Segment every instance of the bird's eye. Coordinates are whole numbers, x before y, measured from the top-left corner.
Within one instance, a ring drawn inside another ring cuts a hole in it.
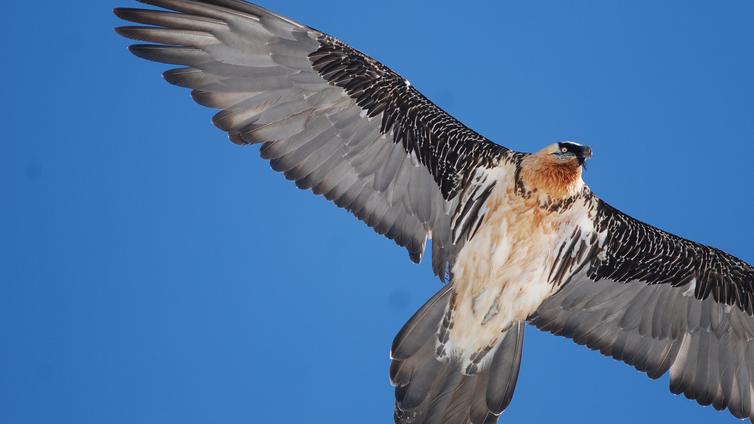
[[[565,147],[562,147],[561,150],[562,153],[565,153],[569,150]]]

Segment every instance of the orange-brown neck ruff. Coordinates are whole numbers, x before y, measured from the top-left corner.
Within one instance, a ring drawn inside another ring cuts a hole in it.
[[[535,190],[539,193],[547,194],[552,200],[559,200],[576,194],[582,185],[582,169],[577,159],[570,160],[565,162],[556,159],[548,152],[543,151],[527,156],[521,163],[521,176],[524,184],[527,190]]]

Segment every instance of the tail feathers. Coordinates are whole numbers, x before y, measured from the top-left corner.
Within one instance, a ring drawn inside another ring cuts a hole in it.
[[[430,341],[436,340],[437,333],[439,329],[440,322],[445,312],[452,295],[453,290],[451,285],[446,285],[439,291],[416,312],[403,327],[396,336],[391,347],[391,359],[404,360],[411,358],[420,349]]]
[[[487,371],[489,380],[486,392],[486,398],[487,404],[493,414],[498,415],[504,411],[510,403],[514,392],[520,367],[520,363],[523,346],[523,340],[525,323],[522,321],[518,321],[511,326],[499,346]]]
[[[392,384],[396,386],[395,424],[497,424],[498,417],[511,401],[518,375],[524,332],[524,322],[517,322],[513,324],[491,354],[495,355],[488,363],[472,374],[465,374],[461,363],[448,358],[438,359],[435,352],[438,330],[452,291],[452,287],[446,287],[439,292],[413,316],[396,337],[393,346],[390,374]]]

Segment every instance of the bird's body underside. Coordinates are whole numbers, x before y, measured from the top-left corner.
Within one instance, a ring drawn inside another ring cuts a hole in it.
[[[569,239],[575,225],[590,225],[590,221],[580,222],[585,210],[592,206],[588,197],[581,197],[568,207],[552,211],[545,206],[550,196],[540,196],[528,189],[525,193],[516,189],[516,173],[501,167],[490,170],[491,178],[497,182],[486,203],[487,212],[475,234],[459,252],[452,270],[452,284],[455,294],[452,303],[453,328],[449,330],[448,342],[444,349],[450,356],[463,357],[466,367],[470,357],[495,346],[506,329],[516,321],[524,321],[533,314],[542,302],[556,291],[559,286],[548,281],[548,275],[555,263],[558,248]],[[580,195],[578,189],[586,190],[578,183],[573,196]]]
[[[511,400],[519,370],[525,321],[628,363],[655,379],[669,371],[672,391],[719,409],[727,408],[737,417],[754,418],[754,268],[727,253],[671,235],[627,216],[596,197],[583,182],[581,172],[592,149],[572,142],[555,143],[534,154],[515,152],[482,137],[440,109],[389,68],[332,37],[241,0],[143,0],[162,9],[116,9],[117,16],[140,25],[117,29],[123,36],[153,44],[130,46],[133,53],[146,59],[181,66],[164,73],[169,83],[190,88],[197,103],[222,110],[212,120],[237,144],[259,144],[262,157],[299,187],[322,195],[409,251],[411,259],[418,262],[430,237],[433,271],[447,284],[409,320],[395,338],[391,351],[390,381],[396,386],[396,423],[493,424]]]

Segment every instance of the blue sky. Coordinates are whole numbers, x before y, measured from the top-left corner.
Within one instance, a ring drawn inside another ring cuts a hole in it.
[[[257,157],[257,149],[234,146],[209,122],[212,112],[192,103],[187,91],[166,84],[159,75],[167,67],[134,59],[111,28],[119,24],[110,9],[137,4],[130,1],[11,2],[4,6],[2,135],[0,155],[0,423],[50,423],[385,423],[391,421],[393,392],[388,383],[388,348],[395,332],[439,286],[427,264],[413,265],[404,252],[325,200],[296,189]],[[392,67],[450,113],[497,143],[530,152],[555,141],[572,140],[591,145],[596,153],[584,178],[601,197],[635,217],[754,262],[754,168],[752,164],[754,140],[754,3],[747,1],[518,1],[445,3],[425,1],[364,3],[341,0],[270,0],[262,5],[336,36]],[[528,328],[519,385],[503,422],[646,422],[733,423],[733,417],[668,393],[666,377],[654,382],[629,367],[562,339]]]

